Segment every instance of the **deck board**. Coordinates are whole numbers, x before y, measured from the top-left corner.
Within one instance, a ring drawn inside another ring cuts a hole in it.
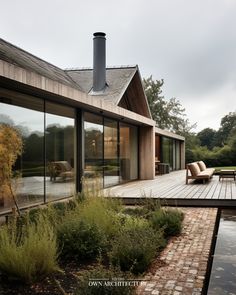
[[[213,176],[212,179],[205,183],[193,181],[189,181],[188,185],[185,184],[185,169],[180,171],[176,171],[169,174],[158,176],[153,180],[149,180],[135,181],[110,188],[109,189],[110,194],[123,199],[131,201],[136,199],[139,200],[146,197],[159,198],[168,204],[175,204],[199,206],[236,206],[236,180],[227,178],[219,180],[219,176]],[[106,188],[105,192],[109,190]]]

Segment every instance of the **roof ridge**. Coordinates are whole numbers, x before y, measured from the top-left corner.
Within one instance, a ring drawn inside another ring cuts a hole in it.
[[[137,68],[137,65],[121,65],[117,66],[107,66],[106,68],[107,70],[112,69],[124,69]],[[73,67],[71,68],[65,68],[64,71],[78,71],[93,70],[93,68],[91,67]]]

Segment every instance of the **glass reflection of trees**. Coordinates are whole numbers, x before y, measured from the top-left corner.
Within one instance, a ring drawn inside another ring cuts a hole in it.
[[[84,118],[85,121],[84,124],[85,153],[84,166],[84,176],[89,186],[93,183],[97,186],[102,187],[103,185],[103,118],[99,116],[86,112]]]
[[[23,143],[23,151],[22,156],[17,159],[13,169],[13,173],[21,175],[16,187],[16,190],[18,202],[21,207],[33,203],[43,203],[45,199],[45,187],[48,194],[52,198],[57,198],[66,197],[73,194],[75,189],[74,178],[64,184],[61,181],[49,182],[49,173],[47,167],[48,162],[53,161],[67,161],[74,168],[75,121],[74,116],[74,109],[62,106],[57,107],[57,104],[50,103],[47,110],[51,114],[45,113],[45,102],[40,99],[24,96],[20,100],[12,97],[11,99],[0,98],[0,123],[7,124],[17,129],[21,135]],[[48,126],[45,125],[48,118]]]
[[[45,131],[45,141],[46,153],[45,157],[47,170],[46,177],[46,193],[47,199],[52,199],[70,196],[75,193],[75,171],[74,167],[75,161],[75,150],[74,146],[75,142],[75,114],[74,109],[49,102],[46,102],[45,124],[46,122]]]

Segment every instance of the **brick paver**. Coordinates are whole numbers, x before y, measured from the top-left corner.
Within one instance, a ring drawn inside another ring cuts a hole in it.
[[[216,221],[217,209],[213,208],[180,208],[185,214],[182,232],[180,236],[172,238],[160,256],[159,261],[156,265],[162,265],[155,268],[155,263],[153,273],[148,273],[145,277],[146,281],[142,282],[137,290],[137,294],[152,295],[200,295],[201,293],[205,276],[215,222]]]

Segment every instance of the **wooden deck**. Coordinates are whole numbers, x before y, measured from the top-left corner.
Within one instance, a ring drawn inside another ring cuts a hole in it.
[[[121,185],[105,190],[106,192],[110,192],[110,194],[123,199],[124,203],[129,204],[136,204],[146,197],[159,198],[163,204],[169,205],[186,206],[204,206],[219,207],[236,206],[236,182],[232,179],[223,178],[219,182],[219,176],[215,175],[212,179],[204,184],[201,182],[189,181],[188,185],[185,184],[185,170],[176,171],[166,175],[158,176],[153,180],[136,181]]]

